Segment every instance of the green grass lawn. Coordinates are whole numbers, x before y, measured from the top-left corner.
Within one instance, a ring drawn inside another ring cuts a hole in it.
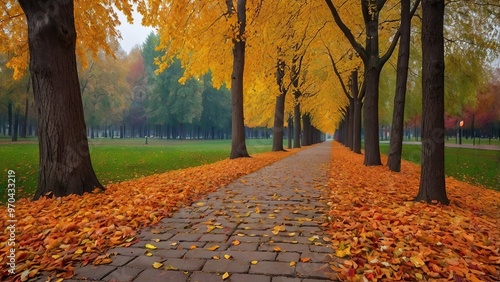
[[[447,176],[451,176],[457,179],[471,183],[482,185],[500,191],[500,151],[493,151],[472,149],[460,148],[447,148],[445,150],[445,172]],[[402,158],[418,164],[421,162],[421,145],[414,145],[404,144],[403,149]],[[388,154],[389,144],[380,144],[381,154]]]
[[[95,171],[102,184],[127,180],[157,173],[215,162],[229,157],[231,140],[185,140],[181,141],[152,139],[148,139],[148,145],[144,145],[144,139],[95,139],[89,141],[91,157]],[[5,175],[0,177],[0,187],[7,187],[7,172],[10,168],[16,172],[17,197],[31,197],[35,192],[38,170],[38,146],[35,140],[25,141],[13,144],[3,140],[0,144],[0,171]],[[270,151],[272,146],[272,139],[248,139],[247,148],[250,154]],[[6,189],[0,189],[0,201],[4,203]]]

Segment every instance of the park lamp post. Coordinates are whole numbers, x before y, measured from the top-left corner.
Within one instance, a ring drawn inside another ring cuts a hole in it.
[[[460,145],[462,144],[462,140],[463,128],[464,122],[462,119],[459,124],[460,128],[459,129],[459,143]]]

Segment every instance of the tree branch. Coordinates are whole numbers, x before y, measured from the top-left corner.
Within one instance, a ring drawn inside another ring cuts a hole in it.
[[[341,19],[339,14],[337,10],[331,0],[325,0],[328,6],[337,25],[341,30],[344,34],[344,35],[348,40],[354,49],[359,54],[363,61],[367,60],[368,59],[368,55],[362,45],[357,42],[349,28],[347,27]]]

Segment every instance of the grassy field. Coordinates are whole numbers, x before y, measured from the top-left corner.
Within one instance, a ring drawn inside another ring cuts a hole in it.
[[[110,182],[118,182],[156,173],[211,163],[228,158],[230,151],[230,140],[185,140],[181,141],[152,139],[148,139],[148,145],[144,145],[144,139],[95,139],[89,141],[91,157],[94,168],[98,177],[104,185]],[[31,197],[34,193],[36,185],[38,169],[38,146],[35,140],[24,141],[14,144],[0,139],[0,171],[5,175],[0,177],[0,187],[6,187],[7,172],[10,168],[16,172],[17,197]],[[252,139],[247,141],[247,148],[250,154],[253,154],[272,150],[272,139]],[[0,202],[5,201],[5,189],[0,189]]]
[[[472,149],[460,148],[453,148],[445,147],[445,171],[447,176],[451,176],[457,179],[468,182],[473,184],[477,184],[500,191],[500,151],[493,151]],[[403,159],[419,164],[421,161],[421,145],[415,145],[403,144]],[[380,144],[381,154],[388,154],[389,144]]]

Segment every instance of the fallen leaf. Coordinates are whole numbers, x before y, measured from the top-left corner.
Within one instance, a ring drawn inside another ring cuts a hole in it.
[[[145,245],[145,248],[152,250],[158,249],[157,248],[157,247],[153,245],[148,243],[148,244]]]
[[[214,246],[206,248],[208,250],[213,251],[217,250],[220,246],[218,245],[214,245]]]
[[[154,268],[157,269],[163,266],[163,263],[158,262],[154,262],[153,265]]]
[[[222,279],[225,280],[230,277],[229,273],[227,272],[226,272],[222,275]]]

